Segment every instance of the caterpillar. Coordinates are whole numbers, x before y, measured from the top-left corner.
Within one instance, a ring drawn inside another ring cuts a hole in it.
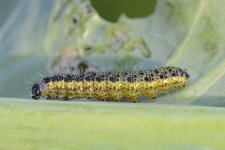
[[[57,99],[66,100],[84,98],[94,98],[98,100],[107,100],[111,99],[114,101],[121,101],[125,98],[132,102],[137,102],[140,96],[146,96],[151,99],[153,99],[158,95],[172,90],[181,88],[185,86],[189,78],[189,75],[186,71],[176,67],[161,67],[161,68],[139,71],[130,73],[126,72],[122,73],[121,72],[113,73],[115,72],[101,73],[92,73],[70,74],[59,74],[54,76],[48,77],[43,78],[40,83],[35,83],[32,87],[32,98],[37,100],[41,97],[47,97],[47,99]]]

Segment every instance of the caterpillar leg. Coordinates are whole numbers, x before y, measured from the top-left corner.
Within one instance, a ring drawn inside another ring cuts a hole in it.
[[[149,93],[146,95],[149,99],[150,100],[154,100],[155,99],[157,95],[154,93]]]
[[[62,98],[64,99],[62,100],[66,100],[65,101],[70,99],[66,96]]]
[[[47,96],[47,98],[45,99],[50,100],[58,100],[60,98],[57,96]]]
[[[123,97],[123,95],[116,95],[115,99],[113,100],[116,102],[121,102]]]
[[[138,97],[140,97],[136,94],[132,95],[130,95],[126,98],[128,98],[128,101],[136,103],[138,101]]]
[[[108,101],[107,100],[106,98],[102,99],[104,98],[98,98],[98,100],[106,102],[104,101]]]
[[[116,102],[121,102],[123,98],[123,93],[119,91],[114,91],[116,92],[112,92],[110,95],[110,98],[114,99],[112,100]]]
[[[109,97],[107,96],[106,92],[100,92],[96,91],[95,94],[95,98],[98,100],[103,101],[107,101]]]

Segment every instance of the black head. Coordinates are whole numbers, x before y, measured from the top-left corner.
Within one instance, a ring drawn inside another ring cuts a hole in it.
[[[32,87],[32,98],[36,100],[38,100],[39,99],[41,95],[40,86],[39,84],[34,84]]]

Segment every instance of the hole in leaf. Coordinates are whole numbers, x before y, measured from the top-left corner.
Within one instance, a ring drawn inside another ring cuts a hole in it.
[[[100,16],[106,20],[113,22],[116,22],[120,16],[121,14],[125,14],[127,17],[132,18],[137,18],[149,16],[151,14],[152,14],[155,8],[157,0],[91,0],[92,6],[96,9]]]

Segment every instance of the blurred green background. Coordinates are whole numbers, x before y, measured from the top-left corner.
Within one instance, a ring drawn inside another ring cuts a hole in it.
[[[0,7],[0,25],[1,27],[3,23],[4,25],[4,23],[9,17],[9,16],[13,10],[14,8],[18,3],[18,1],[13,0],[9,0],[7,1],[2,1]]]

